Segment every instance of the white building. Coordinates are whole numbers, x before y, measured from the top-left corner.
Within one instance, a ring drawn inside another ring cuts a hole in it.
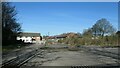
[[[41,38],[40,33],[31,33],[25,32],[27,33],[21,33],[18,37],[17,35],[17,40],[21,40],[25,42],[23,43],[38,43],[42,40],[42,36]]]

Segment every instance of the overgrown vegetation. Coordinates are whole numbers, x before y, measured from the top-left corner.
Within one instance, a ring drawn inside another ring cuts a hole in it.
[[[91,45],[106,46],[117,46],[118,44],[118,35],[116,34],[116,30],[115,29],[110,23],[110,22],[103,18],[99,20],[92,26],[92,27],[85,30],[84,30],[82,34],[74,33],[70,33],[66,34],[67,36],[67,37],[61,40],[61,39],[57,42],[62,43],[68,44],[73,46],[73,45],[77,46],[82,45]]]

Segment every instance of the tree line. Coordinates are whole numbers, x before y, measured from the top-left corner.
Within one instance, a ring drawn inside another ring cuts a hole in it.
[[[21,31],[21,27],[20,23],[17,22],[16,14],[17,16],[17,14],[15,6],[11,6],[9,2],[2,2],[2,45],[5,46],[3,45],[15,44],[16,42],[16,37]]]

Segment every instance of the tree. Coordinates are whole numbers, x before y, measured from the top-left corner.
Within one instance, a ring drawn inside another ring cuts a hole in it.
[[[96,22],[97,23],[93,25],[92,30],[94,35],[101,35],[102,37],[106,34],[111,34],[115,32],[115,28],[111,25],[109,21],[106,20],[108,19],[103,18],[99,20]]]
[[[83,31],[83,36],[88,36],[86,37],[91,36],[92,36],[92,29],[90,28],[86,29]]]
[[[17,13],[15,9],[15,6],[11,6],[10,3],[6,2],[2,2],[2,38],[3,44],[8,43],[9,44],[15,42],[16,38],[16,37],[21,30],[21,28],[20,24],[15,21],[17,21],[16,16]]]

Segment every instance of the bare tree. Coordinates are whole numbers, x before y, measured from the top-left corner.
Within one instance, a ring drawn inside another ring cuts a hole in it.
[[[92,29],[90,28],[86,29],[83,31],[83,36],[92,36]]]
[[[93,25],[92,30],[95,35],[101,35],[102,37],[106,34],[111,34],[115,32],[116,31],[114,27],[111,25],[109,21],[106,20],[108,19],[103,18],[99,20],[96,22],[97,23]]]

